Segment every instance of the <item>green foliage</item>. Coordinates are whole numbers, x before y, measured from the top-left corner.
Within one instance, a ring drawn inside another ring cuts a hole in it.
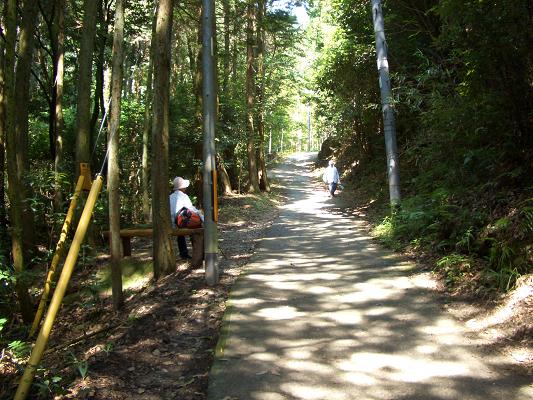
[[[114,348],[114,344],[111,342],[109,342],[105,344],[105,346],[101,349],[107,354],[105,355],[109,355],[112,352]]]
[[[71,360],[72,358],[72,363],[84,381],[88,374],[88,362],[85,360],[80,360],[71,352],[70,351]]]
[[[394,217],[386,216],[382,221],[382,222],[378,224],[374,227],[372,232],[374,236],[378,237],[382,243],[390,247],[395,248],[397,247],[397,242],[395,239],[395,230]]]
[[[533,270],[532,246],[533,240],[533,231],[531,222],[532,216],[532,208],[533,200],[529,199],[522,203],[522,207],[513,215],[500,218],[485,227],[483,240],[489,249],[487,256],[490,270],[489,275],[490,279],[495,282],[500,289],[505,291],[512,287],[518,278],[523,275],[529,273]]]
[[[7,347],[9,352],[11,353],[11,358],[16,362],[20,362],[25,359],[30,355],[31,351],[31,347],[29,343],[21,340],[16,340],[8,343]]]
[[[30,119],[29,123],[30,147],[30,158],[33,160],[44,160],[49,159],[50,155],[50,149],[48,133],[48,125],[46,119]]]
[[[524,201],[520,210],[519,215],[520,225],[520,229],[524,235],[531,234],[533,233],[533,197]]]
[[[490,222],[490,216],[484,213],[470,210],[453,203],[453,193],[443,189],[437,189],[428,197],[416,196],[405,198],[400,209],[391,216],[385,216],[372,233],[388,246],[399,249],[409,245],[414,246],[419,250],[429,251],[441,255],[435,267],[444,274],[446,283],[452,287],[459,284],[464,277],[473,270],[473,266],[480,268],[486,284],[502,291],[510,290],[519,277],[533,271],[531,252],[532,234],[530,219],[531,215],[530,201],[526,202],[520,210],[510,217],[502,217]],[[486,259],[486,263],[481,260]]]
[[[316,107],[315,129],[321,132],[324,137],[334,135],[342,144],[337,155],[348,154],[350,159],[366,159],[369,155],[368,148],[383,148],[381,138],[377,135],[380,116],[378,90],[376,85],[375,60],[373,50],[373,41],[370,9],[367,4],[359,2],[334,1],[321,3],[319,16],[309,30],[311,43],[320,52],[313,65],[312,83],[314,87]]]
[[[470,226],[460,235],[458,236],[458,240],[456,244],[456,247],[458,250],[466,252],[468,255],[473,250],[473,246],[476,238],[475,233],[474,227]]]
[[[9,266],[2,262],[1,264],[0,262],[0,287],[3,289],[8,286],[14,284],[16,280],[12,270]]]
[[[453,253],[439,259],[436,264],[437,269],[443,273],[445,277],[445,282],[449,287],[453,287],[459,283],[463,279],[466,274],[470,272],[472,261],[467,257],[463,255],[455,253]]]
[[[466,226],[464,221],[474,222],[475,215],[470,215],[468,211],[451,202],[449,192],[444,189],[437,189],[429,197],[421,196],[414,196],[403,200],[402,207],[391,217],[384,217],[388,224],[392,224],[390,231],[396,239],[405,242],[417,238],[420,244],[445,249],[452,249],[458,244],[463,245],[472,241],[471,237],[474,227]]]
[[[35,382],[35,385],[38,389],[38,398],[46,399],[60,395],[66,394],[65,389],[61,386],[62,376],[50,376],[49,377],[47,373],[44,377],[37,377],[40,379]]]
[[[48,240],[59,237],[60,231],[63,224],[66,212],[68,208],[73,191],[73,186],[70,175],[64,173],[60,173],[56,176],[51,165],[47,162],[36,163],[28,177],[32,190],[32,196],[26,200],[30,205],[35,217],[35,232],[45,235]],[[60,212],[55,212],[54,207],[54,196],[56,189],[56,180],[58,189],[65,194],[65,201]],[[42,261],[46,262],[46,258],[51,254],[45,255]],[[40,240],[44,240],[43,236],[41,236]],[[40,262],[37,258],[34,262]]]
[[[532,193],[528,183],[533,172],[529,158],[533,147],[531,132],[533,93],[527,73],[533,64],[533,55],[527,39],[532,34],[527,2],[506,0],[495,3],[447,0],[443,1],[413,1],[407,6],[402,2],[383,2],[402,179],[403,200],[401,209],[393,215],[384,217],[373,233],[391,247],[414,246],[418,250],[431,252],[440,259],[436,268],[443,271],[450,286],[458,285],[475,269],[480,269],[486,283],[502,290],[510,289],[518,275],[532,272],[531,239],[532,216],[531,201],[522,202]],[[368,2],[356,0],[330,0],[315,6],[313,31],[320,54],[315,61],[314,87],[317,94],[319,129],[334,138],[324,143],[333,149],[335,157],[352,166],[352,171],[360,186],[375,178],[377,161],[384,156],[372,20]]]

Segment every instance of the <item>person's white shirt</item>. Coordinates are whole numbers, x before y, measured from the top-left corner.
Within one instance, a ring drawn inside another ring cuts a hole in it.
[[[176,224],[175,217],[176,213],[184,207],[185,207],[198,213],[203,221],[203,215],[198,209],[194,207],[188,195],[180,190],[176,190],[169,196],[170,202],[170,213],[172,225],[173,228],[176,228]]]
[[[337,168],[333,165],[329,165],[325,170],[323,177],[323,181],[327,184],[334,183],[340,183],[340,179],[339,174]]]

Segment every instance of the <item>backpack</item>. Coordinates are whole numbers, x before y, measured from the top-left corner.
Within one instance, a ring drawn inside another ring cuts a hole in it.
[[[176,224],[178,228],[190,228],[188,229],[200,228],[202,225],[202,221],[200,215],[196,212],[185,207],[182,207],[176,214]]]

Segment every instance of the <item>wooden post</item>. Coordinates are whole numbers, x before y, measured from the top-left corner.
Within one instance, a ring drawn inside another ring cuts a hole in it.
[[[92,185],[92,181],[90,167],[88,163],[80,163],[80,175],[84,177],[83,185],[82,189],[86,191],[90,190]]]

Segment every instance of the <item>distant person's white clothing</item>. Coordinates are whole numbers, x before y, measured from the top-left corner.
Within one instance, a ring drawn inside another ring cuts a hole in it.
[[[173,228],[176,228],[176,221],[175,219],[176,213],[184,207],[196,212],[199,214],[203,222],[203,216],[201,212],[193,206],[189,196],[185,193],[178,189],[173,192],[169,197],[170,201],[170,214]]]
[[[334,183],[338,184],[340,183],[340,179],[339,174],[337,168],[333,165],[329,165],[325,170],[324,174],[323,175],[323,179],[324,183],[329,184]]]

